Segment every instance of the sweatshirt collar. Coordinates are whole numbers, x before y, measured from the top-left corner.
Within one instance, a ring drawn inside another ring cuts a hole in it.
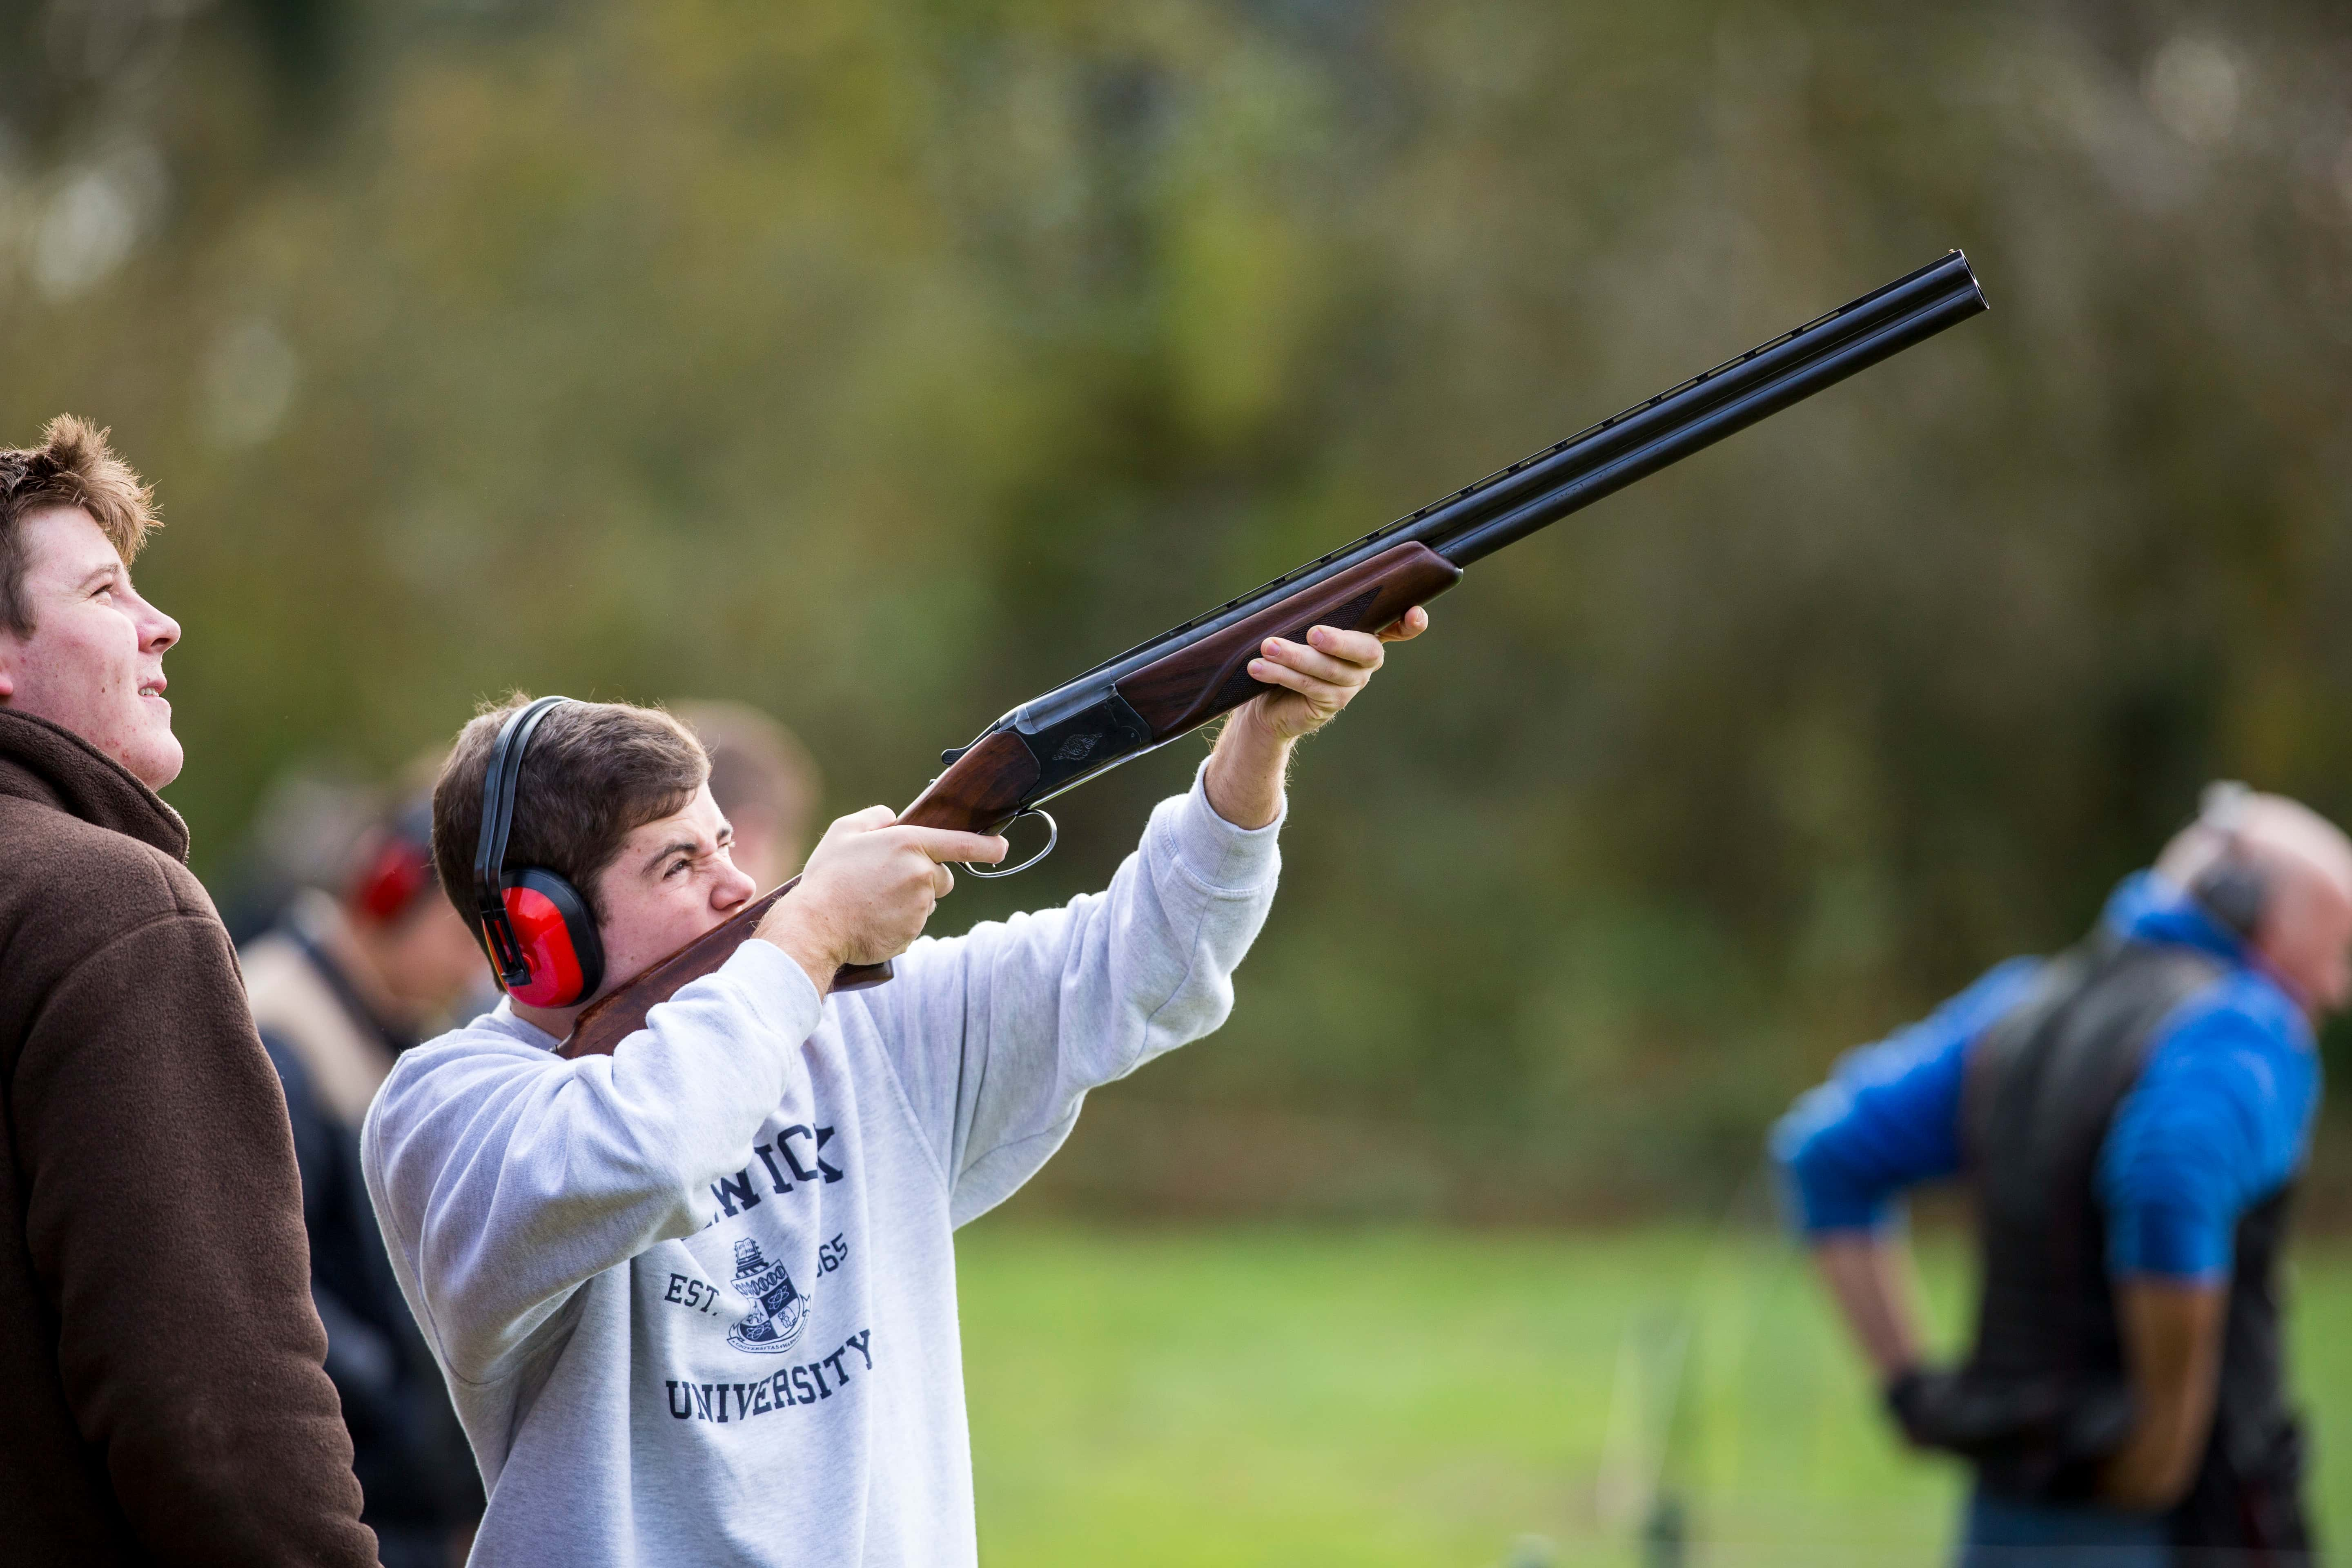
[[[155,793],[119,763],[63,726],[12,709],[0,708],[0,795],[30,799],[94,825],[137,839],[185,863],[189,847],[187,828],[180,816]]]
[[[509,1034],[523,1043],[551,1054],[558,1050],[563,1042],[520,1017],[514,1012],[510,996],[502,995],[496,1006],[478,1021],[477,1027],[485,1025]]]

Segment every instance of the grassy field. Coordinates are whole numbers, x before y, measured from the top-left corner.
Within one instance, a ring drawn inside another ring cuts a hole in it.
[[[1681,1230],[1522,1235],[1253,1228],[1135,1231],[1034,1226],[1009,1217],[982,1221],[961,1237],[962,1307],[983,1558],[998,1565],[1349,1565],[1429,1568],[1639,1563],[1639,1531],[1661,1489],[1684,1501],[1695,1564],[1925,1564],[1939,1563],[1959,1489],[1953,1469],[1896,1451],[1800,1260],[1769,1236]],[[2301,1391],[2316,1421],[2322,1523],[2352,1521],[2352,1355],[2335,1329],[2352,1304],[2352,1249],[2305,1247],[2295,1287]],[[1933,1313],[1948,1343],[1966,1311],[1963,1259],[1949,1245],[1927,1249]]]

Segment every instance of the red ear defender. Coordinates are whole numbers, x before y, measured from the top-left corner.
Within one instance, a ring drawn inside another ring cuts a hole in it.
[[[483,816],[474,867],[473,905],[476,932],[499,982],[515,1002],[532,1006],[563,1008],[594,994],[604,977],[604,957],[595,921],[577,890],[559,874],[538,867],[506,869],[506,856],[523,759],[533,731],[548,712],[569,700],[547,696],[514,710],[500,727],[485,770]]]
[[[603,978],[604,962],[596,924],[574,889],[563,879],[542,868],[530,868],[510,875],[510,884],[503,893],[504,908],[530,975],[527,983],[509,985],[509,993],[517,1003],[541,1007],[565,1007],[583,1000],[595,992]]]
[[[388,835],[370,858],[353,893],[354,905],[378,921],[390,921],[403,913],[427,886],[432,877],[430,858],[403,838]]]
[[[431,845],[431,807],[429,798],[415,799],[388,821],[374,826],[362,842],[365,850],[361,871],[347,887],[346,896],[352,908],[381,922],[389,922],[405,913],[419,897],[437,884]]]

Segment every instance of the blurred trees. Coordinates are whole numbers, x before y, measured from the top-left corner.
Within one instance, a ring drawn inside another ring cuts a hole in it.
[[[1363,706],[1301,761],[1284,895],[1223,1037],[1102,1100],[1058,1175],[1067,1191],[1157,1201],[1500,1211],[1608,1206],[1705,1194],[1751,1163],[1763,1121],[1826,1061],[2013,950],[2065,942],[2221,773],[2351,813],[2352,422],[2352,28],[2334,8],[2103,4],[1554,6],[1322,0],[679,5],[58,0],[8,14],[0,59],[0,440],[67,406],[110,421],[167,507],[144,584],[189,626],[173,689],[192,764],[173,792],[213,868],[277,770],[321,752],[395,763],[503,688],[751,699],[806,734],[848,807],[912,798],[938,751],[1065,674],[1941,253],[1968,247],[1995,313],[1601,506],[1474,574]],[[1073,796],[1057,858],[1011,886],[960,891],[949,924],[1097,884],[1199,752],[1181,746]]]

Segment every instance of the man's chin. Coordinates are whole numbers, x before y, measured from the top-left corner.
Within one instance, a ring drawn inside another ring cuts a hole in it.
[[[137,777],[150,788],[159,792],[175,780],[184,766],[184,749],[167,727],[158,734],[152,732],[136,740],[120,760]]]

